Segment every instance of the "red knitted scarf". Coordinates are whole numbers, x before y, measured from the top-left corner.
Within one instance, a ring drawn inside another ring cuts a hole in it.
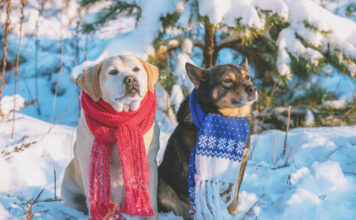
[[[101,99],[97,102],[94,101],[82,90],[81,103],[85,115],[88,126],[95,138],[91,153],[89,175],[89,200],[91,204],[90,213],[94,220],[103,219],[109,211],[118,210],[118,206],[111,201],[110,160],[113,145],[117,144],[119,155],[121,161],[125,190],[122,209],[114,214],[121,219],[120,212],[140,216],[153,216],[148,189],[149,174],[149,170],[147,161],[143,136],[152,126],[154,122],[156,109],[156,94],[148,91],[141,103],[140,107],[137,111],[117,112],[108,104]]]

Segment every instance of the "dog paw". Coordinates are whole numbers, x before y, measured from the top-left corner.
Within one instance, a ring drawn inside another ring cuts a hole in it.
[[[140,102],[136,100],[132,102],[131,102],[130,106],[130,110],[136,111],[140,106]]]
[[[122,112],[124,110],[124,106],[123,103],[117,103],[112,107],[118,112]]]

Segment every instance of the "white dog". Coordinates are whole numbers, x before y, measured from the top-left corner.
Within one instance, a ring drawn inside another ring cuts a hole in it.
[[[78,77],[78,83],[82,90],[93,100],[97,103],[101,99],[118,112],[138,110],[147,92],[154,89],[154,85],[158,78],[158,71],[156,67],[143,61],[137,57],[125,55],[108,58],[93,67]],[[82,108],[77,130],[77,139],[74,148],[74,157],[66,169],[63,180],[61,193],[63,202],[79,210],[86,212],[90,211],[89,192],[89,173],[92,148],[95,138],[87,123],[84,110]],[[157,200],[157,167],[156,158],[159,148],[159,127],[154,123],[143,136],[144,144],[150,176],[148,184],[149,198],[154,216],[146,219],[158,219]],[[121,207],[124,201],[125,183],[123,176],[121,161],[119,155],[118,149],[115,144],[112,150],[110,161],[111,201]]]

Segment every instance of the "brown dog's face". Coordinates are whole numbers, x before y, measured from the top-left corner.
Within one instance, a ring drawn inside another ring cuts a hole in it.
[[[199,68],[191,64],[187,63],[186,68],[188,75],[194,84],[198,94],[197,98],[203,109],[208,112],[216,112],[221,109],[240,107],[251,104],[258,99],[258,95],[257,90],[248,71],[247,59],[242,64],[238,65],[229,64],[216,66],[209,69],[205,69]]]

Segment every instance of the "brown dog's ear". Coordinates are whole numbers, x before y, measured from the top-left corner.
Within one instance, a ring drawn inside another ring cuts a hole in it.
[[[99,74],[101,69],[102,63],[99,63],[85,71],[84,72],[78,79],[78,84],[82,90],[86,93],[96,102],[101,98],[101,93],[99,81]]]
[[[155,66],[146,62],[139,58],[138,59],[144,68],[147,74],[148,80],[148,90],[152,92],[154,92],[154,87],[156,82],[157,82],[159,74],[158,68]]]
[[[245,59],[240,63],[240,66],[244,67],[247,72],[249,72],[248,61],[247,57],[243,58]]]
[[[201,83],[201,82],[206,80],[206,78],[204,74],[204,69],[202,68],[197,67],[192,64],[188,63],[185,64],[186,71],[190,79],[193,83],[196,89],[198,89]]]

